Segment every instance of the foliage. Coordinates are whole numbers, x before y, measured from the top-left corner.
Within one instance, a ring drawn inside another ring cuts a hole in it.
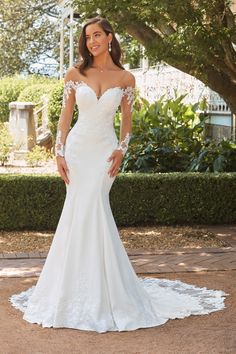
[[[33,95],[37,96],[38,92],[37,90],[32,91],[33,84],[34,85],[44,85],[44,89],[42,86],[41,91],[50,92],[51,90],[51,85],[57,82],[57,79],[53,78],[48,78],[44,76],[36,75],[30,75],[24,78],[16,75],[12,77],[5,77],[0,80],[0,121],[4,122],[9,120],[9,103],[12,102],[17,101],[20,99],[27,99],[28,96],[30,99]],[[28,93],[26,97],[22,92],[26,89]],[[29,92],[32,92],[32,96],[31,95]]]
[[[32,150],[27,153],[26,158],[27,165],[34,167],[40,166],[41,165],[45,162],[52,158],[52,154],[48,152],[47,152],[45,148],[37,145],[35,145],[32,149]]]
[[[135,174],[119,174],[112,187],[110,194],[111,205],[115,219],[118,225],[124,225],[129,226],[133,225],[156,224],[211,224],[234,223],[236,219],[236,210],[235,206],[236,194],[236,173],[183,173]],[[21,230],[25,229],[32,230],[54,230],[58,222],[66,193],[65,185],[59,176],[51,175],[4,175],[0,176],[0,230]]]
[[[128,33],[140,43],[145,46],[147,56],[153,61],[158,62],[163,61],[197,78],[222,96],[230,107],[232,111],[236,113],[236,53],[235,49],[236,39],[236,18],[232,11],[233,6],[232,1],[224,0],[217,0],[207,1],[203,0],[189,1],[175,0],[171,1],[155,0],[148,2],[146,0],[134,1],[125,0],[113,2],[109,0],[73,0],[75,8],[81,15],[82,19],[90,17],[99,13],[110,20],[118,33]]]
[[[236,171],[236,145],[234,142],[224,139],[221,142],[217,143],[214,141],[204,142],[197,156],[193,158],[190,165],[188,169],[189,171],[206,172],[221,172],[225,171],[228,172],[232,171]]]
[[[46,83],[33,84],[29,86],[25,87],[23,91],[21,91],[20,95],[19,95],[17,100],[20,101],[24,102],[27,101],[32,102],[35,104],[36,104],[42,100],[42,96],[45,95],[49,97],[50,97],[51,94],[53,90],[56,85],[56,83],[48,83],[50,82]]]
[[[53,0],[49,2],[49,1],[40,0],[36,2],[33,0],[23,1],[25,0],[0,0],[1,13],[0,20],[0,47],[1,51],[0,62],[0,77],[17,73],[25,72],[30,73],[37,69],[32,69],[32,63],[38,63],[43,56],[49,56],[53,57],[53,49],[57,46],[58,40],[57,41],[56,21],[52,21],[52,17],[57,17],[58,15],[57,1]]]
[[[16,101],[19,94],[27,84],[27,82],[15,76],[15,77],[10,78],[7,77],[1,80],[0,81],[0,122],[3,122],[8,121],[9,117],[9,103],[12,102]]]
[[[3,167],[10,157],[10,153],[12,152],[13,140],[6,126],[2,123],[0,123],[0,162]]]
[[[121,37],[120,43],[122,50],[123,55],[122,59],[123,63],[129,63],[129,67],[132,68],[136,68],[140,66],[140,60],[142,56],[140,45],[138,41],[134,39],[130,36],[124,33],[123,33]]]
[[[57,126],[61,111],[62,107],[63,93],[64,82],[62,80],[59,85],[56,86],[52,92],[49,102],[48,108],[49,122],[49,127],[54,138],[55,140],[57,130]],[[77,119],[78,113],[78,109],[76,104],[72,120],[72,123],[71,125],[72,127],[75,123]]]
[[[204,122],[206,118],[201,114],[198,115],[196,112],[200,104],[184,104],[183,100],[186,95],[182,95],[178,97],[176,92],[176,98],[166,100],[162,97],[151,105],[145,98],[137,98],[133,115],[132,134],[132,139],[127,152],[122,163],[122,172],[164,172],[185,171],[190,163],[192,154],[194,157],[201,148],[201,139],[204,133]],[[119,127],[115,126],[118,134]]]
[[[57,80],[54,84],[52,79],[52,83],[43,83],[35,84],[25,87],[23,91],[22,90],[17,100],[23,102],[21,101],[33,102],[37,108],[41,108],[44,103],[43,98],[43,96],[46,96],[49,102],[49,100],[54,88],[55,88],[57,84]],[[42,118],[41,114],[38,114],[38,124],[41,125],[42,121],[41,122]]]

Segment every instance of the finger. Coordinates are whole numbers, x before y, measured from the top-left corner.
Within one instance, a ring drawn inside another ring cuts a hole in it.
[[[115,152],[113,151],[111,155],[109,156],[108,161],[109,161],[115,158],[116,156]]]
[[[113,163],[110,167],[108,171],[109,174],[112,173],[112,172],[114,169],[116,165],[114,163],[113,161]]]
[[[65,183],[68,183],[66,176],[64,172],[61,172],[60,175],[62,179]]]
[[[69,179],[67,174],[65,170],[64,169],[63,167],[60,171],[61,176],[65,183],[69,184]]]
[[[110,175],[111,177],[115,176],[118,172],[119,170],[119,166],[115,165],[111,168]]]
[[[107,161],[111,161],[114,157],[113,154],[109,156],[107,160]]]
[[[118,174],[119,170],[120,169],[116,170],[112,173],[112,177],[114,177]]]
[[[69,172],[69,169],[66,162],[64,162],[63,167],[65,171]]]
[[[65,183],[69,184],[69,179],[68,174],[69,170],[65,171],[64,169],[65,180],[64,178]]]
[[[65,183],[69,183],[68,173],[69,171],[68,167],[65,161],[66,160],[61,160],[59,164],[58,165],[58,170],[60,174],[62,179],[63,179]]]

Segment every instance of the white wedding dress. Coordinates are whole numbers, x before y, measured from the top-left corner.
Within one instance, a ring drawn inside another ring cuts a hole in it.
[[[65,157],[69,170],[70,183],[66,185],[67,191],[64,207],[46,260],[36,285],[31,287],[20,293],[12,295],[9,300],[12,305],[23,312],[23,319],[31,323],[40,324],[44,327],[62,327],[101,332],[110,331],[126,331],[162,325],[169,319],[182,318],[192,315],[203,315],[225,308],[224,299],[227,294],[223,291],[197,287],[177,280],[137,277],[122,243],[111,210],[109,200],[109,191],[116,177],[110,177],[107,172],[113,161],[107,162],[108,157],[117,146],[118,141],[114,128],[114,116],[123,98],[132,106],[132,88],[112,87],[108,89],[98,98],[94,90],[83,81],[77,82],[70,81],[64,95],[66,99],[73,90],[79,110],[79,118],[68,134],[65,146]]]

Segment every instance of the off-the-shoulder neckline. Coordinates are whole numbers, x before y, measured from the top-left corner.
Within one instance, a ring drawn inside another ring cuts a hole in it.
[[[76,88],[81,85],[83,85],[89,88],[94,93],[98,100],[101,99],[101,98],[107,91],[115,89],[119,89],[124,93],[122,94],[126,93],[131,92],[135,90],[135,87],[129,86],[125,87],[117,86],[110,87],[105,90],[100,96],[97,96],[97,93],[95,91],[89,84],[82,80],[70,80],[66,82],[65,85],[73,85],[73,83],[76,87]]]

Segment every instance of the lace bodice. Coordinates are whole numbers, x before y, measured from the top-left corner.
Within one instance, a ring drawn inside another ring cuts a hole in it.
[[[120,87],[122,86],[117,86],[111,87],[107,89],[99,96],[97,96],[95,92],[92,88],[92,87],[83,81],[74,81],[70,80],[65,83],[64,87],[63,98],[63,107],[65,107],[68,99],[73,90],[76,92],[79,87],[85,87],[92,91],[97,98],[97,102],[99,102],[105,94],[106,95],[109,91],[116,90],[120,90],[122,93],[122,97],[127,97],[127,100],[130,106],[131,113],[133,111],[134,95],[135,88],[128,86],[125,88]]]
[[[70,108],[73,96],[79,110],[79,115],[76,127],[79,132],[90,135],[94,134],[98,135],[103,134],[109,135],[113,134],[114,128],[114,116],[121,102],[124,111],[123,116],[127,119],[131,119],[133,108],[135,92],[135,88],[131,86],[124,87],[116,86],[108,88],[98,97],[93,88],[83,81],[76,81],[70,80],[64,83],[64,87],[62,109],[62,114],[59,121],[58,126],[56,142],[56,155],[64,156],[64,149],[66,140],[66,136],[69,129],[69,121],[68,117],[72,115]],[[123,156],[126,153],[131,136],[131,131],[123,131],[123,133],[118,144],[117,149],[122,151]]]

